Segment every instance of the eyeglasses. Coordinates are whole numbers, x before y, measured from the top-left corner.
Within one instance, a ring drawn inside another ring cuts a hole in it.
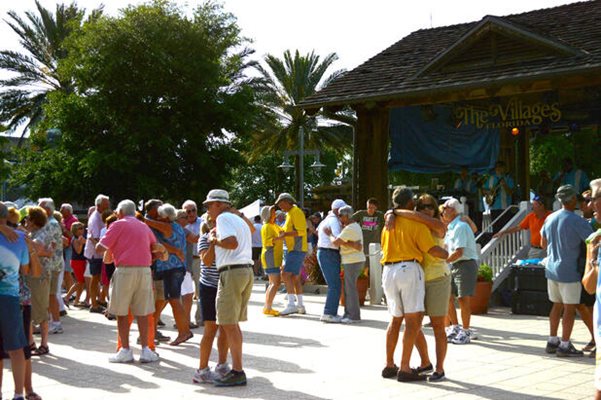
[[[187,209],[186,212],[187,214],[191,214],[197,212],[197,209]]]
[[[421,204],[417,206],[417,209],[420,210],[426,209],[433,210],[435,209],[435,206],[432,204]]]

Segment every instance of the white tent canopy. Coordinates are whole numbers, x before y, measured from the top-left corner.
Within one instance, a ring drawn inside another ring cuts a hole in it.
[[[242,213],[248,218],[252,220],[254,217],[260,215],[260,210],[261,206],[260,204],[260,200],[257,200],[252,203],[238,210]]]

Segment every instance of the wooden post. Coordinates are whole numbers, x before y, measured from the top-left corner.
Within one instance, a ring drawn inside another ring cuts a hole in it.
[[[356,130],[355,168],[356,173],[353,177],[353,183],[356,189],[356,198],[353,205],[354,209],[363,209],[368,198],[374,197],[379,200],[381,209],[386,209],[389,202],[388,187],[389,130],[389,110],[381,107],[368,108],[359,106],[356,110],[357,116],[357,126]]]

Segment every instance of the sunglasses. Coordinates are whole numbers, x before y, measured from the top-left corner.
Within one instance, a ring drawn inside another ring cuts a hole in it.
[[[197,212],[197,210],[195,209],[187,209],[186,212],[187,214],[191,214]]]
[[[419,210],[423,210],[425,209],[434,210],[435,208],[436,207],[432,204],[421,204],[417,206],[418,211]]]

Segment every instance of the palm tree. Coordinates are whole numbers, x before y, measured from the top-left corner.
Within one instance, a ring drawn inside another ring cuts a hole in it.
[[[310,115],[297,106],[305,98],[313,94],[343,74],[344,70],[337,70],[326,77],[326,72],[338,58],[335,53],[330,53],[321,61],[319,56],[312,52],[302,57],[297,49],[293,57],[288,49],[282,59],[269,54],[265,58],[267,69],[260,64],[256,66],[261,75],[258,85],[257,93],[259,105],[263,108],[264,116],[275,122],[255,134],[253,148],[250,152],[251,159],[263,154],[274,151],[279,152],[283,150],[297,150],[299,129],[303,127],[305,147],[315,149],[326,147],[339,153],[343,153],[351,148],[352,140],[352,127],[356,121],[353,111],[345,110],[334,113],[323,111]]]
[[[59,61],[68,55],[63,42],[74,30],[79,29],[84,21],[85,10],[78,8],[74,2],[69,5],[57,4],[54,15],[36,0],[37,13],[28,10],[23,18],[13,11],[8,12],[9,18],[5,21],[18,36],[20,44],[26,51],[22,53],[8,50],[0,51],[0,67],[12,77],[0,81],[0,122],[4,123],[9,130],[14,130],[22,123],[27,122],[21,134],[20,143],[25,133],[43,119],[43,108],[49,92],[56,91],[71,92],[71,79],[61,76],[58,70]],[[92,11],[87,20],[96,20],[102,13],[102,6]]]

